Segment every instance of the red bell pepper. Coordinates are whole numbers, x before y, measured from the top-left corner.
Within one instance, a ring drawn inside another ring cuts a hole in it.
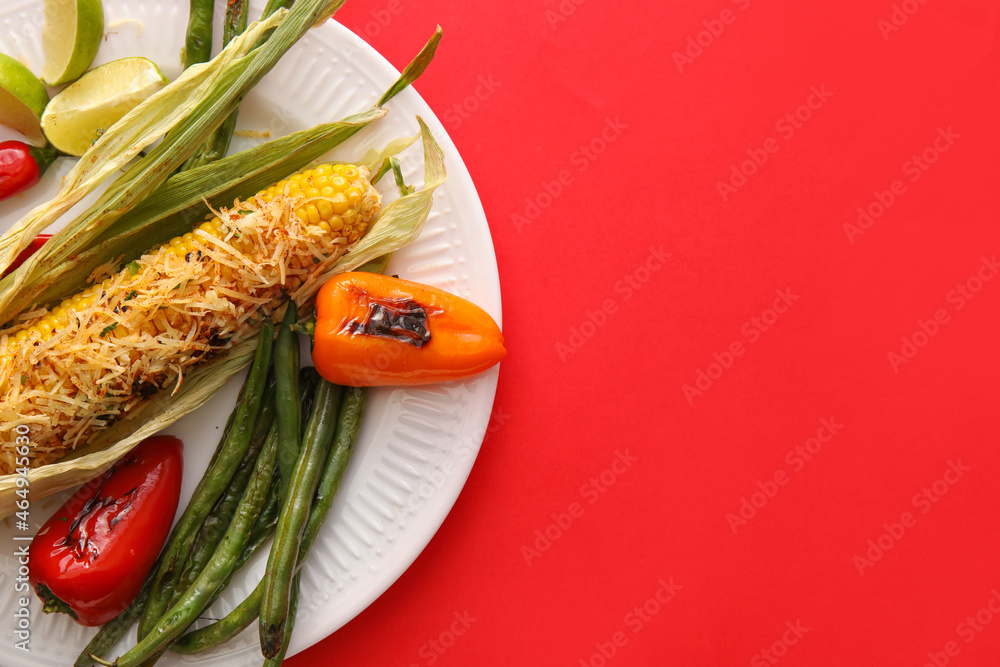
[[[122,612],[134,599],[166,540],[178,504],[183,463],[181,441],[171,436],[157,436],[143,441],[117,462],[108,473],[82,486],[39,530],[29,547],[29,581],[43,602],[45,612],[66,612],[82,625],[91,626],[104,624]]]

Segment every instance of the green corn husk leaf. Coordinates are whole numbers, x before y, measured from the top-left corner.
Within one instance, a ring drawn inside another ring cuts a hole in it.
[[[139,105],[105,132],[91,148],[77,163],[63,181],[59,191],[52,200],[36,208],[0,237],[0,266],[6,268],[37,234],[42,231],[94,189],[190,114],[189,102],[207,95],[224,70],[248,53],[254,39],[265,29],[280,24],[284,13],[273,15],[267,22],[253,26],[245,39],[236,40],[209,63],[189,68],[174,81]]]
[[[325,124],[265,143],[207,166],[172,176],[150,196],[114,220],[104,219],[100,232],[88,247],[77,241],[71,244],[56,237],[28,262],[38,262],[36,267],[16,292],[7,297],[7,307],[0,309],[0,324],[33,304],[47,304],[83,289],[87,278],[99,265],[121,256],[125,262],[140,255],[151,247],[190,230],[192,223],[202,220],[206,211],[205,200],[214,207],[231,205],[234,199],[259,190],[302,168],[386,113],[384,108],[378,106],[335,123]],[[382,105],[417,80],[429,64],[442,34],[439,28],[380,99]],[[383,151],[370,151],[361,162],[374,169],[382,157],[396,154],[413,142],[414,138],[394,140]],[[0,295],[18,278],[16,273],[0,281]],[[64,248],[62,262],[49,257],[56,245]]]
[[[180,389],[172,396],[166,391],[159,393],[139,409],[107,429],[85,447],[79,449],[65,459],[29,471],[28,476],[32,499],[36,500],[83,483],[103,473],[135,445],[203,405],[234,375],[252,361],[259,340],[256,336],[242,342],[211,361],[205,363],[186,376]],[[0,476],[0,518],[12,514],[16,508],[18,475]]]
[[[404,137],[393,140],[382,149],[371,149],[356,163],[360,166],[365,166],[374,177],[382,162],[387,158],[397,155],[410,146],[422,136],[419,133],[411,137]]]
[[[422,189],[394,200],[383,209],[369,231],[342,257],[326,272],[302,288],[296,295],[296,301],[301,303],[312,297],[324,283],[335,274],[350,271],[378,257],[395,251],[410,243],[418,237],[430,212],[434,192],[447,178],[443,153],[422,118],[417,116],[423,141],[424,159],[424,185]]]
[[[136,444],[200,407],[234,375],[252,360],[257,343],[256,336],[224,352],[188,373],[176,393],[161,392],[153,396],[138,410],[108,428],[90,442],[63,460],[29,471],[32,498],[38,499],[78,485],[98,476]],[[368,123],[383,116],[386,110],[377,107],[342,121],[299,133],[310,138],[290,153],[303,163],[286,162],[280,169],[286,170],[276,179],[262,157],[257,167],[243,163],[241,169],[248,177],[237,180],[233,174],[221,185],[211,180],[232,171],[238,163],[223,161],[174,176],[169,183],[178,198],[187,189],[188,202],[166,198],[159,203],[142,203],[148,215],[145,220],[126,214],[103,227],[103,234],[114,234],[101,243],[113,243],[127,237],[132,247],[150,248],[151,223],[162,224],[171,215],[188,216],[194,197],[198,199],[199,214],[205,208],[195,186],[184,180],[197,177],[220,188],[218,196],[234,197],[245,193],[244,185],[256,178],[267,185],[304,166],[336,144],[324,144],[347,132],[342,141]],[[383,256],[417,238],[430,210],[432,191],[445,181],[443,153],[420,117],[425,163],[425,189],[394,201],[385,207],[367,235],[356,244],[359,254],[349,253],[353,261],[342,263],[342,270],[349,270],[371,262],[386,262]],[[0,476],[0,518],[11,514],[16,507],[17,475]],[[86,277],[75,274],[84,255],[62,263],[57,278],[45,284],[52,289],[64,283],[75,288],[74,281]],[[369,151],[367,156],[374,160],[396,154],[414,141],[416,137],[392,141],[380,151]],[[251,149],[269,155],[289,146],[280,139]],[[399,81],[414,81],[426,65],[418,69],[408,68],[390,90],[401,90]],[[114,258],[106,254],[94,254],[92,260],[106,262]],[[74,289],[65,289],[58,296],[74,293]],[[245,151],[233,157],[237,160],[249,153]],[[324,273],[324,280],[335,271]],[[149,221],[158,214],[166,216]]]
[[[321,17],[330,17],[345,0],[299,0],[290,11],[278,11],[264,21],[255,23],[206,65],[195,67],[195,76],[205,68],[217,73],[206,91],[191,100],[180,100],[163,96],[177,90],[172,83],[145,102],[114,127],[123,126],[127,129],[113,133],[116,137],[138,123],[134,112],[144,109],[154,119],[167,115],[172,117],[172,122],[161,142],[117,179],[90,209],[68,225],[12,275],[10,280],[0,282],[0,322],[8,321],[16,312],[9,304],[26,285],[33,285],[45,271],[88,247],[105,225],[119,217],[152,191],[197,150],[238,105],[239,101],[274,65],[283,54]],[[0,240],[0,261],[5,268],[29,241],[70,207],[64,204],[72,199],[74,203],[94,187],[77,194],[80,183],[69,194],[37,209]],[[106,169],[98,158],[101,152],[109,152],[108,159],[122,166],[121,157],[127,153],[134,156],[129,147],[112,142],[105,143],[103,138],[79,161],[87,169]],[[264,44],[241,57],[232,58],[254,45],[263,32],[275,27],[274,31]],[[186,109],[186,115],[176,118],[178,109]],[[177,81],[187,82],[184,74]],[[166,109],[165,99],[172,100]]]
[[[35,303],[48,304],[84,289],[87,277],[99,266],[118,257],[125,264],[158,244],[190,231],[194,223],[202,221],[208,211],[205,202],[214,207],[231,206],[235,198],[255,193],[307,165],[387,113],[385,109],[374,108],[340,121],[319,126],[264,143],[206,166],[183,172],[172,177],[150,197],[107,227],[90,249],[54,267],[32,289],[12,300],[12,309],[19,311]]]
[[[32,498],[38,499],[78,485],[98,476],[135,445],[200,407],[235,374],[253,359],[258,337],[254,336],[229,349],[187,374],[177,393],[161,391],[144,403],[142,407],[103,431],[89,443],[62,460],[28,471]],[[418,117],[424,149],[424,189],[396,199],[383,209],[367,234],[355,244],[347,254],[317,280],[303,287],[296,295],[296,301],[305,302],[317,291],[322,282],[336,273],[351,270],[376,261],[384,261],[384,256],[408,244],[418,236],[431,209],[433,192],[446,180],[443,153],[422,119]],[[16,510],[17,475],[0,476],[0,519]]]
[[[378,106],[382,106],[390,99],[403,90],[407,86],[401,82],[409,78],[417,78],[428,67],[434,56],[436,49],[439,44],[443,34],[442,27],[438,25],[430,39],[418,54],[404,70],[397,84],[388,90],[378,102]]]

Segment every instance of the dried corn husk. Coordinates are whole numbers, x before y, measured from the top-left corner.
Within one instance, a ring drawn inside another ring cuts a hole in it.
[[[201,406],[236,373],[252,360],[258,338],[254,337],[220,354],[212,361],[190,373],[175,394],[160,392],[152,397],[137,411],[113,425],[86,446],[79,449],[68,459],[27,471],[27,482],[32,498],[38,499],[85,482],[102,473],[139,441],[166,427]],[[336,272],[349,270],[399,249],[417,237],[430,211],[433,191],[444,182],[446,177],[441,149],[422,119],[418,118],[423,142],[425,169],[423,189],[395,200],[384,208],[369,231],[343,259],[352,258],[315,280],[302,286],[299,292],[300,301],[304,301],[315,292],[326,278]],[[19,484],[18,475],[0,476],[0,518],[15,511]]]

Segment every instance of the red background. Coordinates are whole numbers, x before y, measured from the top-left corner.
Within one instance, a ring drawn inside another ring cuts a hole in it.
[[[463,494],[435,538],[404,576],[352,623],[286,664],[410,665],[952,665],[970,667],[1000,664],[1000,616],[989,609],[993,589],[1000,590],[997,390],[1000,279],[991,279],[1000,247],[997,219],[1000,60],[995,46],[998,3],[985,0],[847,0],[835,3],[693,0],[658,3],[550,0],[522,3],[350,1],[337,17],[401,68],[440,22],[446,33],[435,62],[416,87],[441,118],[471,171],[489,218],[499,263],[509,355],[503,363],[492,428]],[[878,216],[856,229],[860,206]],[[770,311],[780,290],[784,312]]]

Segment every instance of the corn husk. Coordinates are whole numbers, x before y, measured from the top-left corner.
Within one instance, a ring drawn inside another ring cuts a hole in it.
[[[243,97],[302,35],[321,18],[329,18],[345,0],[299,0],[290,11],[280,10],[261,22],[256,22],[207,63],[189,68],[176,80],[145,101],[108,130],[80,160],[54,199],[34,210],[0,239],[0,267],[6,268],[31,240],[113,173],[162,136],[162,141],[133,163],[90,208],[57,233],[49,243],[0,284],[0,322],[7,322],[20,310],[12,305],[32,296],[43,273],[90,246],[100,232],[152,192],[192,155],[237,106]],[[260,47],[253,48],[261,37],[274,30]]]
[[[160,392],[149,399],[140,410],[115,423],[87,445],[61,461],[28,471],[28,482],[32,499],[38,499],[83,483],[102,473],[137,443],[200,407],[237,372],[252,360],[258,337],[253,337],[220,354],[216,358],[188,374],[176,393]],[[300,288],[300,294],[313,295],[325,279],[336,272],[350,270],[399,249],[417,237],[430,211],[433,192],[446,178],[441,149],[422,120],[417,117],[422,132],[425,166],[424,189],[396,199],[383,209],[367,234],[344,256],[351,261],[339,262],[340,269],[332,269],[320,278]],[[14,512],[17,499],[18,475],[0,476],[0,518]]]
[[[274,14],[268,21],[253,25],[242,38],[234,41],[209,63],[189,68],[176,80],[143,102],[105,132],[63,180],[61,187],[53,199],[34,209],[0,238],[0,266],[6,268],[37,234],[44,230],[99,185],[121,169],[140,153],[189,116],[191,102],[208,96],[228,67],[235,65],[264,30],[279,24],[286,12]],[[15,272],[0,284],[0,321],[7,321],[12,313],[10,303],[27,288],[44,268],[44,262],[58,249],[72,252],[86,246],[89,240],[84,236],[74,239],[74,233],[98,226],[96,218],[110,205],[109,218],[129,203],[119,193],[123,188],[114,185],[133,182],[134,178],[127,174],[117,179],[116,183],[86,212],[53,237],[54,242],[28,260]],[[141,197],[146,193],[137,191],[133,197]],[[149,161],[148,156],[135,165]],[[149,187],[136,183],[142,189]]]
[[[335,274],[352,270],[384,254],[390,253],[409,244],[418,237],[430,212],[434,191],[444,183],[447,177],[443,153],[423,119],[417,116],[421,131],[424,154],[424,184],[422,189],[394,200],[383,209],[369,231],[342,257],[327,272],[323,274],[309,287],[300,290],[299,299],[303,300],[314,295],[321,285]]]
[[[325,124],[256,146],[208,165],[174,175],[150,197],[106,227],[90,248],[51,268],[35,283],[32,291],[16,296],[11,307],[18,311],[35,304],[49,304],[85,288],[87,279],[95,269],[114,258],[126,263],[140,256],[150,248],[189,231],[194,224],[203,220],[211,208],[231,206],[235,199],[257,191],[300,169],[384,115],[386,109],[374,108],[333,123]]]
[[[174,395],[167,392],[161,392],[137,411],[113,425],[85,447],[63,460],[31,470],[28,474],[26,487],[32,500],[37,500],[81,484],[103,473],[140,441],[170,425],[178,419],[202,406],[234,375],[253,359],[258,339],[253,337],[232,348],[224,355],[202,365],[185,377],[183,388]],[[18,498],[19,475],[0,476],[0,517],[6,517],[15,511]]]
[[[0,281],[0,324],[35,304],[47,304],[83,289],[92,270],[112,259],[122,257],[125,262],[138,256],[154,245],[190,230],[190,226],[204,217],[208,205],[215,207],[231,205],[234,199],[257,191],[304,167],[384,115],[383,105],[419,78],[430,63],[442,35],[440,25],[427,43],[380,98],[377,106],[334,123],[324,124],[267,142],[211,164],[175,175],[157,188],[153,195],[129,207],[114,218],[105,214],[92,224],[96,232],[84,237],[75,227],[58,234],[16,272]],[[383,151],[371,151],[362,161],[378,162],[379,156],[394,155],[411,143],[416,137],[392,141]],[[33,238],[33,232],[23,231],[23,238]],[[131,187],[143,186],[147,179]]]

